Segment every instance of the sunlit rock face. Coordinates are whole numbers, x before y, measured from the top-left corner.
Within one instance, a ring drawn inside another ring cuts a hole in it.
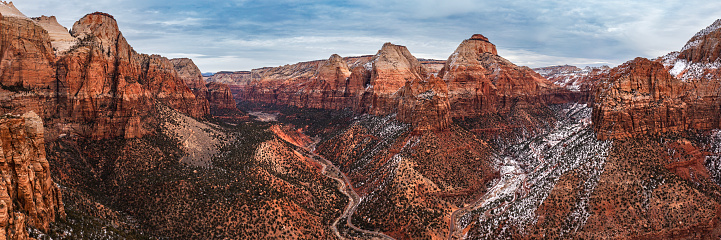
[[[595,129],[601,139],[612,138],[627,138],[638,134],[672,132],[690,129],[698,129],[707,130],[721,127],[721,103],[719,99],[721,95],[721,73],[718,68],[721,64],[719,43],[721,39],[721,21],[717,21],[690,39],[680,52],[674,52],[654,60],[637,58],[611,70],[595,94],[594,117]]]
[[[60,189],[53,181],[50,175],[50,164],[46,158],[43,123],[41,118],[34,112],[29,112],[21,116],[7,115],[0,116],[0,171],[3,175],[3,180],[0,186],[0,239],[29,239],[28,228],[33,227],[46,232],[50,229],[50,224],[58,218],[64,218],[65,214]]]
[[[0,111],[18,114],[32,110],[46,120],[46,125],[50,126],[47,137],[53,140],[63,133],[98,139],[121,137],[130,138],[144,136],[154,132],[157,124],[153,116],[154,104],[164,104],[199,119],[210,114],[207,99],[203,97],[197,97],[179,76],[171,62],[166,57],[136,53],[123,37],[114,18],[105,13],[93,13],[85,16],[76,22],[69,33],[52,17],[41,17],[33,19],[11,16],[0,18],[0,26],[3,30],[0,54],[0,85],[0,103],[4,107]]]

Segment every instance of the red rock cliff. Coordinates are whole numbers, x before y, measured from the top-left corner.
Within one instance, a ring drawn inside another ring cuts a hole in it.
[[[174,64],[175,68],[179,75],[191,89],[198,98],[207,99],[211,114],[215,114],[223,110],[237,111],[236,104],[231,92],[227,84],[219,83],[207,83],[203,78],[199,68],[194,63],[191,59],[185,58],[181,58],[179,59],[173,59],[170,61]]]
[[[524,107],[538,103],[543,103],[543,95],[549,93],[551,88],[550,84],[546,79],[527,67],[520,67],[497,55],[496,46],[489,42],[487,38],[477,33],[469,39],[463,41],[456,50],[448,59],[445,66],[438,74],[448,85],[452,117],[461,117],[481,115],[488,113],[504,113],[509,111],[511,107],[520,106]]]
[[[674,52],[653,61],[641,57],[610,70],[609,76],[603,82],[596,92],[593,116],[594,127],[600,139],[616,139],[632,137],[638,134],[655,133],[693,129],[712,129],[721,127],[721,91],[721,73],[717,67],[721,62],[718,57],[721,50],[718,46],[721,38],[721,21],[716,21],[714,24],[696,34],[684,47],[681,52]]]
[[[0,171],[3,175],[0,187],[0,239],[29,239],[27,228],[32,227],[48,232],[50,223],[55,221],[57,217],[64,217],[64,210],[59,187],[52,180],[50,174],[50,167],[45,155],[44,132],[43,123],[39,116],[33,112],[29,112],[22,116],[5,115],[0,118]]]
[[[51,139],[63,134],[75,134],[97,139],[119,137],[139,137],[154,132],[154,104],[159,101],[193,117],[202,117],[209,114],[207,99],[196,97],[178,75],[172,63],[166,58],[156,55],[137,54],[130,46],[120,32],[114,18],[108,14],[94,13],[85,16],[74,24],[71,36],[78,41],[65,41],[69,44],[75,44],[56,58],[50,43],[54,41],[43,27],[59,28],[51,18],[38,18],[36,24],[28,19],[11,17],[0,19],[0,26],[3,30],[0,36],[0,82],[2,86],[0,93],[1,112],[21,113],[32,109],[43,117],[51,128],[47,135]]]

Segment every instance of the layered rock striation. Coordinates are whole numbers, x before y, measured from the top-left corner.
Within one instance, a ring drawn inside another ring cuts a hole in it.
[[[52,17],[40,17],[33,20],[17,17],[0,17],[2,32],[0,39],[0,98],[1,112],[17,114],[31,110],[37,112],[51,128],[47,135],[51,140],[65,133],[97,139],[120,137],[130,138],[143,136],[154,132],[157,125],[153,114],[156,102],[167,105],[193,117],[200,118],[209,114],[208,100],[204,98],[196,96],[179,76],[170,60],[161,56],[136,53],[122,35],[114,18],[105,13],[91,13],[76,22],[69,33]]]
[[[3,115],[0,119],[0,172],[2,176],[2,182],[0,186],[0,239],[29,239],[28,228],[32,227],[47,232],[50,227],[50,223],[55,221],[59,217],[64,218],[65,216],[61,193],[59,187],[53,181],[50,175],[50,167],[46,158],[43,123],[40,117],[32,111],[21,116]]]
[[[469,39],[463,41],[453,54],[449,57],[444,67],[437,75],[448,84],[451,106],[451,114],[455,117],[463,117],[495,113],[507,113],[513,107],[520,105],[526,107],[535,103],[544,103],[543,99],[545,95],[549,93],[552,87],[546,79],[527,67],[520,67],[497,55],[496,47],[480,34],[476,34]]]
[[[209,105],[211,115],[216,115],[224,111],[233,111],[237,112],[236,104],[231,92],[227,84],[212,82],[214,83],[206,83],[199,69],[190,58],[180,58],[171,60],[180,78],[183,79],[193,92],[197,98],[206,99]]]
[[[716,21],[714,24],[696,34],[680,52],[674,52],[654,60],[638,58],[612,69],[596,92],[593,116],[594,127],[600,139],[619,139],[632,137],[639,134],[670,132],[691,129],[707,130],[721,127],[721,118],[718,113],[721,112],[721,74],[717,66],[721,65],[718,55],[721,50],[717,46],[721,36],[721,21]]]
[[[582,94],[556,86],[529,68],[520,67],[497,55],[496,47],[484,36],[477,34],[463,42],[447,61],[416,59],[405,46],[386,43],[375,55],[352,58],[342,58],[334,54],[328,60],[306,62],[274,68],[265,68],[244,72],[220,72],[208,80],[229,83],[231,89],[240,101],[286,105],[304,108],[335,109],[351,109],[358,113],[367,113],[380,116],[396,113],[399,120],[419,126],[424,129],[442,129],[450,123],[452,118],[476,117],[497,114],[514,118],[520,116],[527,119],[527,112],[533,112],[549,103],[557,103],[577,100]],[[525,128],[531,123],[518,125]],[[437,126],[427,126],[433,122]]]

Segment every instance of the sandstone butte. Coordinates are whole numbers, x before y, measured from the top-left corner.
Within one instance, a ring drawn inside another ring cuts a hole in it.
[[[714,24],[703,30],[690,39],[680,52],[674,52],[654,60],[637,58],[610,70],[609,76],[603,79],[596,90],[593,111],[594,128],[600,139],[615,139],[628,138],[640,134],[649,134],[692,129],[708,130],[721,127],[721,117],[718,113],[721,108],[721,73],[718,68],[721,49],[721,20],[717,20]]]
[[[43,123],[40,117],[32,111],[21,116],[9,115],[0,116],[0,171],[2,175],[2,184],[0,184],[0,239],[29,239],[28,228],[33,227],[48,232],[51,223],[55,221],[57,217],[64,218],[65,214],[61,194],[58,185],[54,183],[51,177],[49,163],[46,158]]]
[[[351,109],[356,112],[378,115],[396,114],[400,121],[414,124],[424,129],[443,129],[450,123],[452,118],[473,117],[488,114],[509,114],[511,109],[517,107],[523,109],[539,107],[547,103],[557,103],[575,100],[583,94],[567,90],[553,84],[530,68],[520,67],[497,55],[496,47],[479,33],[461,43],[447,61],[429,60],[418,61],[406,47],[387,43],[374,55],[352,58],[342,58],[335,54],[327,60],[306,62],[273,68],[264,68],[235,73],[221,72],[210,78],[209,81],[228,83],[235,96],[241,101],[293,106],[303,108],[338,109]]]
[[[3,33],[0,37],[0,97],[1,113],[20,114],[31,110],[37,112],[50,127],[46,135],[50,140],[62,135],[76,135],[97,139],[120,137],[130,138],[143,136],[155,132],[156,120],[154,116],[155,104],[164,104],[195,118],[201,118],[210,114],[209,98],[215,107],[232,108],[232,99],[226,86],[215,84],[209,89],[197,86],[202,78],[188,75],[196,72],[182,72],[180,76],[173,62],[162,56],[136,53],[120,32],[116,21],[112,16],[102,13],[88,14],[76,22],[69,33],[52,17],[29,18],[19,16],[12,4],[2,3],[0,9],[2,14],[13,13],[0,18],[0,27]],[[195,65],[186,60],[181,62],[188,66],[189,71],[197,71]]]

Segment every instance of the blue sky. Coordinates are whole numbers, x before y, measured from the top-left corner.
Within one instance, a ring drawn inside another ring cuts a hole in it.
[[[71,28],[73,23],[87,13],[101,11],[114,15],[124,35],[137,52],[165,55],[169,57],[188,57],[193,59],[203,72],[214,72],[224,70],[245,70],[267,66],[276,66],[317,59],[324,59],[335,53],[345,56],[368,55],[375,54],[386,41],[405,46],[418,58],[447,59],[461,41],[476,33],[481,33],[497,46],[500,55],[519,65],[534,67],[564,64],[583,66],[604,64],[614,66],[639,56],[653,58],[680,49],[691,36],[721,17],[721,3],[717,1],[676,0],[646,1],[609,0],[553,1],[536,0],[528,1],[421,0],[417,1],[381,0],[298,1],[294,0],[269,1],[241,0],[220,1],[216,0],[202,1],[180,0],[171,1],[149,0],[14,0],[15,6],[28,16],[55,15],[63,26]]]

